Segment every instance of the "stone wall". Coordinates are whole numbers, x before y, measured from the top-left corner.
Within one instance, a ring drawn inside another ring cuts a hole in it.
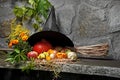
[[[120,39],[120,0],[49,0],[55,7],[56,11],[56,15],[58,24],[60,28],[60,30],[59,31],[63,33],[69,37],[71,38],[75,45],[88,45],[102,43],[106,42],[109,43],[110,47],[109,51],[109,55],[116,59],[120,59]]]
[[[13,16],[12,7],[11,0],[0,0],[0,47],[2,47],[6,46],[5,41],[4,37],[5,38],[6,38],[10,32],[9,21],[12,17],[13,19],[14,14]]]
[[[79,46],[95,44],[102,43],[109,43],[110,48],[109,49],[109,55],[115,59],[120,59],[120,48],[119,50],[120,44],[120,0],[48,0],[54,5],[56,14],[57,24],[59,28],[59,31],[67,36],[74,42],[75,46]],[[8,32],[9,28],[4,28],[3,23],[3,21],[6,21],[14,16],[12,13],[13,4],[14,0],[2,0],[2,2],[0,2],[0,21],[1,25],[0,30],[0,42],[1,40],[0,46],[2,47],[6,46],[1,43],[6,43],[4,42],[6,41],[2,38],[8,35],[9,31]],[[5,33],[4,31],[5,29]],[[5,1],[7,2],[4,2]]]

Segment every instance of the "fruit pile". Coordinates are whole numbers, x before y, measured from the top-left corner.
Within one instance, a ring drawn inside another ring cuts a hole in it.
[[[77,54],[73,51],[67,47],[59,47],[61,46],[52,47],[52,46],[49,42],[44,39],[34,45],[32,48],[32,51],[28,52],[27,55],[28,58],[33,58],[43,60],[48,60],[46,61],[57,59],[65,59],[76,60],[77,58]]]

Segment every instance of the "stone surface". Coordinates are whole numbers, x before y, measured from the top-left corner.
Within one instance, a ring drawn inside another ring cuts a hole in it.
[[[100,60],[90,59],[92,60],[88,59],[79,59],[75,62],[69,62],[61,64],[60,63],[58,67],[60,67],[61,72],[66,73],[76,74],[83,75],[88,75],[88,76],[90,75],[97,76],[95,75],[100,76],[104,76],[110,78],[108,77],[120,78],[120,61],[116,60]],[[17,66],[13,65],[8,62],[5,62],[6,56],[7,55],[2,52],[0,52],[1,53],[0,60],[0,71],[2,68],[4,72],[4,69],[9,69],[6,71],[6,75],[3,76],[13,77],[11,76],[13,76],[12,72],[8,75],[9,70],[16,69],[16,70],[20,70],[21,66],[26,64],[24,63],[25,64],[20,64]],[[42,66],[40,67],[36,66],[34,69],[36,72],[36,70],[45,71],[52,71],[50,67],[49,66],[47,67],[43,65],[43,68]],[[19,77],[21,78],[20,75]],[[9,79],[4,79],[7,80]]]
[[[54,4],[55,9],[56,8],[62,7],[65,3],[65,0],[48,0],[50,1],[53,6]]]
[[[117,59],[120,59],[120,52],[119,54],[120,50],[119,48],[120,46],[120,32],[118,31],[116,32],[111,34],[112,36],[111,35],[112,39],[111,37],[112,44],[112,48],[114,52],[114,54],[112,54],[113,57]]]
[[[109,10],[109,14],[108,18],[109,22],[109,26],[110,28],[109,27],[110,30],[108,31],[112,32],[119,31],[120,29],[119,25],[120,27],[120,1],[115,1],[111,4],[111,8]]]
[[[93,6],[101,8],[105,8],[109,3],[111,3],[112,0],[82,0],[89,4]]]
[[[70,34],[71,32],[71,28],[72,20],[75,15],[75,12],[73,6],[66,5],[57,10],[60,12],[57,14],[59,17],[59,24],[60,22],[59,28],[60,32],[61,32],[65,34]],[[66,16],[66,14],[67,14],[67,15]]]
[[[11,5],[12,1],[13,0],[6,0],[8,1],[3,0],[1,1],[0,2],[0,47],[6,47],[7,46],[6,41],[6,39],[4,38],[8,37],[8,36],[10,32],[10,24],[9,23],[12,17],[13,19],[14,16],[12,10],[12,3]]]

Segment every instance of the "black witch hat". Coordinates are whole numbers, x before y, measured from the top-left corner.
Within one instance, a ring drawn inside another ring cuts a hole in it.
[[[32,35],[28,38],[28,41],[31,46],[35,46],[33,45],[35,44],[42,40],[43,39],[44,39],[51,43],[53,47],[54,46],[55,47],[56,46],[67,47],[65,46],[70,47],[74,47],[74,45],[72,41],[65,35],[59,32],[53,31],[40,31],[42,32],[38,32]]]

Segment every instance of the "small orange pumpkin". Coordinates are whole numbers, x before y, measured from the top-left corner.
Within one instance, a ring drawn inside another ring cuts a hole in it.
[[[67,58],[67,54],[65,53],[59,52],[56,54],[56,58],[60,59]]]

